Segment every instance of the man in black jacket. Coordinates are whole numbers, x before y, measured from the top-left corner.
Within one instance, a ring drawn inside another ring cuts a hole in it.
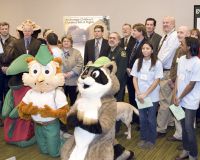
[[[145,39],[146,35],[146,30],[144,25],[139,23],[134,25],[133,24],[132,30],[133,28],[132,34],[133,36],[136,40],[133,47],[132,51],[128,60],[128,64],[127,71],[128,75],[129,75],[127,79],[127,86],[129,97],[129,103],[134,106],[137,107],[137,105],[135,99],[135,90],[133,84],[133,76],[130,75],[131,70],[136,59],[140,57],[142,54],[142,48],[143,44],[148,40]],[[134,116],[133,119],[134,122],[139,123],[139,118],[136,116]]]
[[[124,49],[119,45],[120,41],[120,35],[116,32],[112,32],[109,36],[108,42],[110,47],[111,48],[109,53],[108,56],[111,60],[116,62],[117,68],[117,70],[116,75],[118,79],[120,84],[120,88],[118,92],[115,96],[115,97],[118,102],[123,101],[125,91],[126,79],[126,72],[127,64],[128,60],[127,55]]]
[[[98,57],[104,56],[108,56],[109,47],[108,42],[107,40],[103,38],[103,34],[104,30],[103,26],[99,25],[96,25],[94,28],[94,39],[88,40],[85,45],[84,56],[84,65],[85,65],[90,61],[94,62]]]
[[[158,48],[161,38],[162,38],[159,34],[155,33],[156,21],[154,18],[147,18],[145,22],[145,25],[147,33],[147,37],[148,41],[152,44],[154,53],[155,54],[157,55],[158,54],[157,51],[158,53]]]
[[[130,57],[130,55],[134,46],[136,40],[132,37],[131,33],[132,29],[130,24],[125,23],[122,27],[122,30],[123,38],[121,38],[120,45],[126,52],[128,57]]]
[[[0,25],[0,59],[0,115],[1,113],[3,102],[3,100],[8,90],[8,82],[10,77],[5,74],[8,67],[10,63],[9,59],[9,55],[13,52],[13,46],[15,39],[14,37],[9,34],[9,24],[6,22],[2,22]],[[0,126],[2,125],[0,119]]]
[[[26,20],[26,21],[21,24],[23,25],[18,26],[17,29],[20,33],[22,30],[23,36],[21,39],[16,40],[15,45],[14,43],[13,59],[13,60],[22,54],[32,54],[30,55],[35,56],[40,46],[41,42],[35,38],[34,39],[33,35],[36,31],[40,30],[40,27],[33,22],[29,20]]]

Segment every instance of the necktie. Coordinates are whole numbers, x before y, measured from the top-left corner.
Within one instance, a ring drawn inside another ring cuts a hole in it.
[[[167,35],[165,35],[158,48],[157,53],[159,52],[163,44],[167,37]]]
[[[126,38],[125,37],[124,46],[127,47],[128,43],[128,39]]]
[[[136,41],[135,45],[134,46],[135,51],[137,49],[139,45],[139,41]]]
[[[136,41],[136,42],[130,56],[129,60],[129,64],[130,64],[132,60],[136,53],[135,51],[136,51],[139,45],[139,41]],[[131,65],[131,67],[132,67],[132,66]]]
[[[25,47],[27,51],[29,49],[29,45],[30,43],[29,39],[25,39]]]
[[[95,49],[95,61],[99,56],[99,40],[96,40]]]

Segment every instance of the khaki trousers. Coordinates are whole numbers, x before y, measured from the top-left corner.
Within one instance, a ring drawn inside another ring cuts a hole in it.
[[[160,82],[160,106],[158,111],[157,120],[157,132],[164,133],[166,133],[167,127],[168,126],[173,126],[174,124],[173,125],[174,120],[172,115],[169,109],[169,107],[171,104],[172,94],[172,90],[169,86],[168,84],[169,76],[170,72],[168,71],[164,71],[164,76],[162,80]]]
[[[175,127],[175,132],[173,136],[177,139],[182,140],[182,129],[181,122],[179,121],[175,118],[174,117]]]

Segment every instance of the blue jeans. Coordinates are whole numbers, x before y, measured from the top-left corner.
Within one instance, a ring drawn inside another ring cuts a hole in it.
[[[143,109],[139,109],[140,128],[140,139],[146,141],[148,141],[154,144],[155,144],[157,135],[156,126],[157,126],[156,119],[156,113],[158,105],[158,102],[153,102],[153,106],[148,108]]]
[[[196,135],[194,125],[196,114],[196,110],[184,109],[185,111],[185,118],[181,120],[182,130],[182,138],[183,146],[184,150],[189,151],[189,155],[194,156],[192,157],[197,157],[198,152],[197,145]]]

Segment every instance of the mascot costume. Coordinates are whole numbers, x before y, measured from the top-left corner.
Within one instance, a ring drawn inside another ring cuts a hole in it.
[[[94,64],[91,63],[86,66],[86,68],[80,76],[78,80],[78,87],[80,94],[77,99],[75,103],[70,110],[67,115],[67,124],[75,126],[74,134],[71,138],[66,141],[61,150],[61,160],[109,160],[118,159],[125,160],[133,158],[133,152],[125,150],[121,145],[115,143],[115,124],[117,112],[117,104],[115,99],[113,95],[118,91],[119,87],[119,83],[115,74],[117,69],[115,62],[111,62],[107,57],[101,57],[95,61]]]
[[[45,154],[48,154],[53,157],[56,157],[60,155],[60,147],[61,143],[60,136],[60,128],[59,119],[66,122],[66,115],[69,108],[67,104],[66,96],[65,95],[59,86],[64,86],[64,76],[61,72],[61,58],[53,58],[53,56],[48,49],[46,45],[41,45],[35,58],[28,58],[27,60],[29,69],[29,73],[23,73],[23,79],[24,85],[32,88],[26,93],[26,94],[18,106],[18,111],[21,118],[26,119],[31,116],[35,124],[35,134],[37,143],[41,152]]]
[[[30,88],[31,87],[26,87],[23,85],[22,78],[22,73],[24,72],[28,72],[28,66],[26,60],[26,58],[31,57],[33,56],[27,54],[23,54],[13,61],[7,70],[6,74],[9,75],[13,75],[10,79],[8,84],[10,88],[6,95],[2,111],[2,116],[5,120],[4,121],[4,138],[6,142],[10,144],[14,144],[18,146],[23,147],[29,146],[35,143],[34,130],[34,125],[32,121],[30,120],[26,120],[20,119],[18,114],[17,105],[19,104],[26,93]]]

